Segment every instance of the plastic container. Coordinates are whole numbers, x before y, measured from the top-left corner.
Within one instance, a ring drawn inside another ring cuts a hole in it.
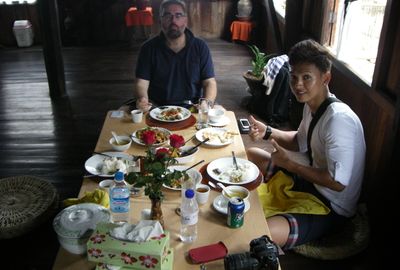
[[[95,229],[98,222],[109,222],[110,218],[110,211],[106,208],[100,205],[92,203],[82,203],[80,204],[72,205],[59,212],[53,221],[53,227],[58,237],[61,246],[69,252],[75,254],[83,254],[87,252],[86,244],[92,233]]]
[[[186,243],[190,243],[195,241],[197,237],[197,226],[199,209],[198,204],[195,198],[195,193],[193,189],[188,189],[185,191],[185,195],[182,200],[181,207],[181,219],[180,238],[182,242]]]
[[[111,219],[113,223],[118,223],[129,222],[130,202],[130,192],[129,185],[125,181],[123,172],[117,171],[114,177],[114,182],[111,186],[109,190],[110,201]]]
[[[14,35],[16,39],[18,47],[28,47],[32,45],[33,43],[33,39],[34,35],[33,32],[32,25],[29,20],[16,20],[13,25],[13,29]]]

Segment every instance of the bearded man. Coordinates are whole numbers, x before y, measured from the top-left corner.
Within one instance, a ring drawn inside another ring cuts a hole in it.
[[[187,27],[188,20],[186,10],[186,5],[183,1],[177,0],[164,0],[160,6],[160,17],[159,19],[162,30],[160,34],[150,39],[143,44],[140,50],[136,67],[136,77],[134,93],[135,97],[136,108],[147,111],[154,105],[177,105],[184,106],[197,103],[199,98],[204,97],[214,102],[217,95],[217,89],[212,58],[207,44],[202,40],[196,37]]]

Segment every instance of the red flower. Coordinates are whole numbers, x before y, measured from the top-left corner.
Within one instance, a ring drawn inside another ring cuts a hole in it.
[[[124,261],[125,264],[132,264],[138,261],[137,260],[137,259],[129,254],[128,254],[124,252],[122,252],[121,255],[121,260]]]
[[[105,256],[103,255],[101,250],[100,249],[96,249],[92,248],[88,250],[88,252],[91,256],[96,258],[103,257]]]
[[[147,130],[142,133],[142,141],[147,145],[151,145],[155,143],[156,141],[156,133],[152,130]]]
[[[147,255],[145,256],[141,256],[138,258],[142,261],[141,265],[143,265],[147,268],[155,268],[155,265],[157,265],[158,261],[157,259],[150,256],[151,255]]]
[[[175,148],[179,148],[185,144],[185,142],[183,141],[185,141],[183,136],[176,134],[172,134],[169,139],[170,139],[170,145]]]
[[[160,148],[158,148],[155,154],[155,157],[158,159],[160,159],[168,155],[169,153],[169,149],[164,147]]]
[[[90,238],[90,242],[91,240],[94,244],[97,243],[101,243],[105,241],[105,239],[104,241],[105,235],[99,234],[95,234],[94,236]]]

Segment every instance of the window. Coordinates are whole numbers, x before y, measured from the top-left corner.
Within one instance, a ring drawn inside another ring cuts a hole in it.
[[[329,11],[328,22],[329,27],[324,29],[330,29],[329,37],[324,39],[337,58],[347,64],[352,71],[369,84],[373,83],[372,82],[373,75],[383,20],[387,0],[358,0],[354,1],[331,0],[331,6]]]
[[[284,18],[285,18],[286,2],[286,0],[273,0],[275,11],[276,9],[276,12]]]

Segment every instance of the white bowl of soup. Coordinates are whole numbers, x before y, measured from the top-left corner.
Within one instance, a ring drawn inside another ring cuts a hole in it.
[[[114,137],[110,138],[109,142],[112,147],[113,150],[121,152],[125,151],[129,149],[132,143],[132,139],[128,136],[120,135],[117,136],[119,144],[117,143]]]
[[[233,197],[238,197],[242,199],[243,199],[243,201],[248,203],[249,202],[250,192],[248,189],[242,186],[234,185],[230,185],[232,186],[226,186],[226,188],[224,189],[228,190],[228,194],[225,190],[222,191],[222,195],[223,195],[225,199],[229,200]]]

